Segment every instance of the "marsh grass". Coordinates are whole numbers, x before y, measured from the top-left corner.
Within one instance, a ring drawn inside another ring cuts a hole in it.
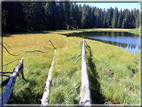
[[[140,30],[140,28],[138,28],[129,30],[127,31],[134,34],[139,34]]]
[[[62,30],[60,31],[53,31],[45,33],[39,33],[13,34],[8,37],[3,37],[3,42],[5,42],[12,48],[8,50],[13,54],[17,54],[19,50],[40,50],[45,53],[36,52],[18,56],[10,56],[3,48],[3,64],[5,64],[19,58],[24,57],[24,73],[26,81],[22,79],[21,75],[17,78],[8,104],[40,104],[40,100],[38,100],[42,98],[43,91],[45,86],[44,82],[46,81],[52,59],[54,53],[54,49],[49,42],[45,47],[45,43],[50,39],[54,44],[57,50],[55,57],[54,67],[52,73],[52,80],[50,89],[49,102],[51,104],[78,104],[80,100],[80,95],[81,87],[76,87],[81,84],[81,60],[74,65],[77,59],[77,57],[81,51],[81,47],[79,45],[83,38],[77,37],[68,37],[61,35],[73,32],[81,32],[86,30]],[[87,66],[91,91],[92,103],[95,104],[113,103],[120,100],[122,104],[139,104],[139,71],[140,73],[139,66],[139,57],[140,53],[136,53],[135,56],[123,49],[118,47],[93,40],[85,39],[89,47],[86,47],[86,51],[91,51],[86,54]],[[7,72],[12,71],[19,61],[17,61],[8,65]],[[112,77],[107,76],[110,70],[114,73]],[[87,29],[87,31],[91,31],[95,29]]]

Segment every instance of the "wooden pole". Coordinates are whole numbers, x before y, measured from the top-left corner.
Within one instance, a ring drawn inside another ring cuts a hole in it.
[[[49,71],[47,80],[45,84],[47,85],[45,86],[43,96],[41,100],[41,107],[46,106],[47,106],[49,102],[49,98],[50,86],[52,78],[52,77],[51,73],[53,68],[54,62],[56,51],[56,50],[55,48],[54,55],[52,61],[51,66]]]
[[[82,52],[82,73],[81,88],[81,99],[79,103],[79,104],[83,106],[87,105],[91,105],[91,94],[89,82],[88,74],[86,61],[85,50],[85,42],[83,38]]]
[[[10,99],[10,95],[14,86],[14,84],[16,80],[16,77],[20,74],[18,73],[22,71],[20,70],[23,70],[23,56],[20,61],[16,66],[13,71],[13,72],[10,76],[10,78],[4,91],[2,97],[2,101],[3,105],[8,103],[9,97]],[[23,71],[21,72],[23,73]],[[23,76],[22,75],[22,77],[23,77]]]

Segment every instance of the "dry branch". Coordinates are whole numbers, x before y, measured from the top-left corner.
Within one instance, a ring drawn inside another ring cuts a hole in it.
[[[1,73],[5,74],[6,73],[14,73],[12,72],[0,72]]]
[[[38,50],[35,50],[31,51],[25,51],[25,53],[23,54],[35,52],[39,52],[44,53],[43,51]]]
[[[83,106],[87,105],[91,105],[91,94],[89,82],[88,74],[86,61],[85,48],[85,43],[83,42],[85,42],[83,38],[82,52],[82,73],[81,88],[81,99],[79,103],[79,104]]]
[[[80,87],[82,85],[80,84],[74,88],[76,88],[76,89]]]
[[[11,48],[6,42],[2,42],[5,43],[11,50]]]
[[[77,56],[78,58],[82,53],[82,52]]]
[[[45,45],[49,42],[51,43],[54,48],[55,49],[56,49],[54,45],[50,39],[49,39],[47,43]]]
[[[14,62],[18,60],[22,60],[21,59],[18,59],[14,60],[2,66],[10,65],[9,64]]]
[[[68,96],[73,90],[74,92],[74,89],[76,89],[80,87],[81,85],[80,83],[79,85],[72,89],[67,95]],[[67,97],[67,98],[68,98],[69,97]]]
[[[23,68],[23,58],[21,58],[20,62],[17,64],[13,71],[13,72],[10,76],[10,78],[4,91],[2,97],[2,102],[3,104],[7,104],[8,101],[10,97],[10,95],[14,86],[15,80],[16,82],[16,77],[18,76],[20,72],[24,72],[20,70],[24,69]]]
[[[83,57],[81,57],[73,64],[75,64]]]
[[[14,56],[20,56],[18,55],[29,53],[34,52],[38,52],[45,53],[42,51],[38,50],[28,51],[24,51],[24,53],[20,53],[21,50],[19,51],[17,55],[11,54],[7,48],[3,45],[0,43],[2,46],[3,47],[4,47],[7,52],[11,55]]]

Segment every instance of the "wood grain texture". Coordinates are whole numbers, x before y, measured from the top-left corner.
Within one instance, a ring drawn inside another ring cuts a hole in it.
[[[86,105],[91,105],[91,94],[89,82],[88,74],[86,61],[85,48],[85,41],[83,38],[82,52],[82,73],[81,88],[81,99],[79,103],[79,104],[83,106]]]
[[[54,50],[55,48],[54,55],[52,61],[51,66],[49,71],[47,80],[45,84],[47,85],[45,86],[43,96],[41,100],[41,106],[44,107],[42,106],[47,106],[49,102],[49,98],[50,86],[52,79],[52,75],[51,75],[54,63],[54,62],[56,51],[55,47]]]

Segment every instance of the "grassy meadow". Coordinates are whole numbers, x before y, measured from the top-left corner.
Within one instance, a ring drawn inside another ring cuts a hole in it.
[[[49,104],[79,104],[81,87],[78,86],[81,84],[81,60],[74,64],[78,58],[77,57],[81,51],[81,47],[80,43],[83,39],[79,37],[67,37],[61,34],[66,34],[74,32],[91,31],[93,30],[96,31],[96,29],[83,29],[78,30],[70,30],[48,31],[36,32],[16,34],[8,34],[7,37],[3,37],[3,45],[8,49],[10,53],[14,54],[18,54],[20,50],[26,51],[30,51],[39,50],[45,53],[38,52],[34,52],[30,53],[22,54],[18,56],[11,56],[3,47],[3,65],[4,65],[16,59],[23,57],[24,59],[24,74],[26,81],[22,79],[21,74],[17,78],[8,104],[40,104],[40,100],[42,97],[45,85],[44,82],[46,81],[49,70],[54,52],[54,48],[52,47],[51,43],[45,43],[50,39],[53,43],[56,48],[56,52],[54,64],[52,74],[52,80],[50,89],[50,93]],[[108,44],[93,40],[85,39],[89,47],[86,47],[86,51],[91,51],[86,53],[86,57],[90,84],[92,99],[92,104],[139,104],[139,94],[140,86],[139,77],[140,73],[139,58],[140,53],[138,52],[134,55],[121,48]],[[6,66],[2,67],[4,72],[12,72],[14,67],[18,64],[20,60],[18,60]],[[7,78],[4,76],[3,80]],[[127,29],[123,31],[129,31]],[[119,31],[123,29],[118,30]]]

